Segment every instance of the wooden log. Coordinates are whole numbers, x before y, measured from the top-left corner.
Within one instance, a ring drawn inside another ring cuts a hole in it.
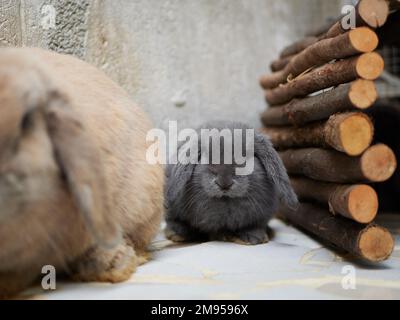
[[[332,150],[319,149],[315,148],[289,150],[279,153],[286,168],[290,174],[301,175],[315,180],[336,183],[378,182],[383,182],[388,180],[395,172],[397,165],[396,157],[393,151],[387,146],[383,144],[378,144],[369,148],[360,157],[350,157],[342,153]]]
[[[372,122],[368,116],[363,113],[342,113],[333,115],[325,122],[321,122],[298,128],[294,127],[266,127],[263,132],[269,136],[274,146],[279,149],[306,147],[332,148],[345,153],[351,156],[357,156],[364,152],[370,145],[373,138],[374,130]]]
[[[365,26],[375,29],[380,27],[385,24],[390,11],[388,2],[385,0],[360,0],[356,7],[356,27]],[[344,17],[338,21],[329,29],[324,38],[328,38],[335,37],[348,31],[344,26],[343,19],[347,19]]]
[[[384,59],[378,54],[374,52],[367,53],[354,57],[327,64],[304,75],[286,84],[273,89],[266,90],[265,98],[270,105],[277,105],[286,103],[297,97],[303,97],[315,92],[338,85],[356,80],[358,78],[369,80],[375,80],[381,75],[384,69]]]
[[[375,29],[380,27],[385,24],[390,11],[389,5],[388,1],[384,0],[361,0],[357,3],[356,10],[356,21],[358,26],[364,25]]]
[[[317,237],[328,242],[338,248],[368,261],[375,262],[386,260],[391,254],[394,248],[394,239],[388,230],[375,224],[371,224],[366,226],[344,218],[332,216],[324,209],[314,205],[302,203],[297,210],[286,209],[282,209],[281,214],[289,221],[295,225],[301,227]]]
[[[295,55],[291,55],[289,56],[284,57],[273,61],[270,65],[270,68],[272,72],[276,72],[281,70],[285,68],[290,61]]]
[[[356,8],[356,25],[353,27],[369,27],[373,29],[381,27],[385,24],[390,11],[388,3],[386,0],[360,0]],[[334,19],[334,21],[328,29],[326,25],[322,26],[319,30],[312,33],[308,33],[307,37],[288,47],[282,51],[281,57],[291,54],[297,54],[318,41],[325,39],[333,38],[349,31],[350,30],[343,27],[343,18],[346,18],[346,14]],[[398,0],[389,0],[391,10],[395,10],[400,9],[400,5]],[[326,32],[320,34],[320,32],[326,30]]]
[[[318,202],[327,206],[332,214],[339,214],[347,218],[363,224],[371,223],[376,217],[378,210],[378,198],[377,194],[373,188],[365,184],[349,185],[345,185],[320,182],[304,178],[292,177],[291,182],[294,190],[300,199],[308,201],[313,200]]]
[[[365,110],[374,104],[378,96],[377,90],[373,81],[359,79],[351,83],[341,85],[338,87],[315,96],[307,97],[303,99],[294,99],[282,106],[274,106],[267,109],[261,116],[262,121],[265,126],[272,126],[291,125],[300,126],[310,122],[326,119],[333,114],[346,111],[357,110]]]
[[[294,55],[302,51],[309,46],[317,42],[319,38],[315,37],[307,37],[305,38],[300,40],[286,47],[281,51],[280,58],[283,58],[289,56]]]
[[[317,67],[333,60],[346,58],[357,54],[371,52],[377,48],[378,44],[378,37],[374,31],[366,27],[360,27],[333,38],[322,40],[310,46],[294,57],[290,61],[283,70],[276,72],[272,74],[263,76],[260,81],[261,81],[263,87],[269,89],[275,88],[281,84],[286,83],[288,79],[292,79],[309,69]]]

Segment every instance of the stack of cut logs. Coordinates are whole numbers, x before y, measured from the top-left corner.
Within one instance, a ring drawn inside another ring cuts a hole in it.
[[[282,215],[290,222],[345,251],[369,261],[383,261],[391,255],[394,245],[393,237],[388,230],[374,223],[378,210],[378,197],[371,184],[387,181],[394,173],[397,165],[395,154],[386,144],[373,144],[374,122],[363,112],[379,100],[376,84],[384,69],[384,59],[376,52],[382,27],[393,12],[400,7],[400,0],[361,0],[356,7],[356,28],[345,30],[341,18],[328,28],[321,28],[306,38],[284,49],[279,58],[271,64],[272,73],[262,77],[260,82],[265,91],[265,97],[270,107],[262,114],[263,132],[269,136],[277,149],[291,177],[292,184],[301,201],[298,210],[282,209]]]

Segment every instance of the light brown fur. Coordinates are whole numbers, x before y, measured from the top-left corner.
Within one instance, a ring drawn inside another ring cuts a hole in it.
[[[22,49],[0,49],[0,295],[14,294],[32,283],[40,274],[43,265],[54,265],[58,272],[62,271],[74,278],[85,281],[122,281],[129,278],[139,262],[145,259],[147,246],[159,228],[162,209],[163,171],[161,166],[148,164],[145,157],[147,148],[146,135],[151,125],[145,114],[132,103],[126,92],[95,68],[75,58],[38,49],[26,48]]]

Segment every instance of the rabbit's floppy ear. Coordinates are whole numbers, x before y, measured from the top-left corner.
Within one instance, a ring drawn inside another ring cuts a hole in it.
[[[257,133],[255,135],[255,145],[254,147],[255,155],[261,162],[266,172],[272,179],[277,188],[280,197],[280,201],[283,202],[292,209],[296,209],[298,205],[298,199],[292,187],[287,173],[282,161],[273,146],[269,139],[261,134]]]
[[[179,162],[175,164],[172,163],[168,164],[166,170],[167,186],[166,191],[167,207],[169,206],[169,202],[176,200],[184,191],[188,182],[192,177],[196,165],[200,159],[200,153],[201,147],[197,139],[189,139],[189,141],[181,143],[177,146],[177,150],[176,159]]]
[[[48,134],[51,140],[56,160],[63,174],[72,197],[79,211],[82,215],[86,226],[96,241],[101,245],[108,247],[114,247],[121,239],[122,233],[118,225],[113,221],[113,217],[110,213],[110,196],[107,189],[107,183],[102,165],[102,160],[95,145],[83,126],[73,113],[68,104],[67,99],[56,92],[52,92],[49,101],[44,110]]]
[[[181,164],[179,163],[175,165],[168,165],[167,172],[167,187],[166,194],[167,204],[167,208],[169,207],[169,203],[177,199],[184,191],[186,187],[188,181],[191,179],[195,166],[194,164]]]

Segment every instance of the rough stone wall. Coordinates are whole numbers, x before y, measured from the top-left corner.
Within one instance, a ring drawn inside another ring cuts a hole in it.
[[[73,54],[81,58],[85,58],[88,23],[89,9],[91,2],[90,0],[13,0],[15,7],[19,8],[20,37],[22,46],[29,46],[44,47],[59,52]],[[51,25],[51,17],[52,12],[48,9],[54,10],[54,26]]]
[[[22,44],[22,35],[20,15],[20,2],[11,0],[0,0],[0,46],[18,46]]]
[[[158,126],[165,128],[169,120],[180,120],[180,126],[195,126],[208,119],[228,119],[241,120],[257,126],[259,113],[266,107],[258,83],[259,76],[266,71],[270,61],[277,56],[280,49],[300,36],[311,26],[320,24],[326,17],[338,15],[340,0],[127,0],[0,0],[0,46],[38,46],[76,55],[100,67],[111,77],[127,89],[137,103],[146,109]],[[56,16],[54,29],[45,27],[49,5],[54,7]]]

